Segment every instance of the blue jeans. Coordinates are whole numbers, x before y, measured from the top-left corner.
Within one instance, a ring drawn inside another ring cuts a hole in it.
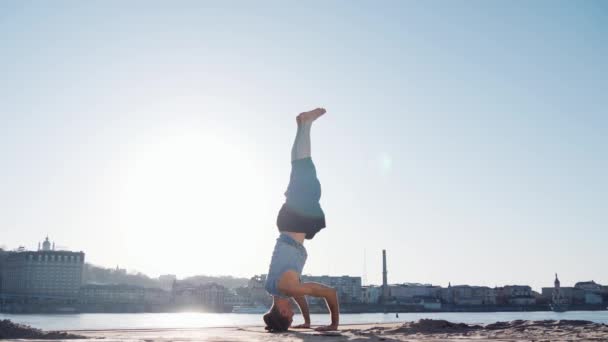
[[[292,166],[289,185],[285,193],[286,199],[277,216],[277,225],[280,231],[297,232],[306,233],[305,239],[311,239],[322,229],[326,226],[325,215],[320,205],[319,201],[321,197],[321,188],[320,183],[317,177],[316,169],[312,159],[309,157],[292,161]]]

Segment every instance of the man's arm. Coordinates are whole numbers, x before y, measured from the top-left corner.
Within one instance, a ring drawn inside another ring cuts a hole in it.
[[[307,295],[317,297],[324,298],[330,313],[331,319],[331,324],[328,326],[321,327],[314,329],[320,331],[337,330],[339,323],[339,305],[337,296],[337,292],[335,289],[319,283],[310,282],[306,283],[292,282],[286,281],[284,287],[279,281],[279,290],[284,293],[295,298],[295,297]]]
[[[328,326],[324,326],[316,328],[315,330],[320,331],[329,331],[338,329],[339,321],[339,304],[337,295],[337,291],[333,288],[324,286],[327,288],[322,292],[324,293],[323,297],[329,310],[331,319],[331,324]],[[315,284],[318,285],[325,286],[321,284],[320,284]],[[314,284],[316,283],[308,283],[309,284]],[[307,283],[305,283],[302,285],[306,285]]]
[[[308,304],[306,300],[305,296],[295,296],[297,297],[293,297],[299,307],[301,312],[304,319],[304,324],[302,324],[292,327],[295,328],[310,328],[310,317]]]

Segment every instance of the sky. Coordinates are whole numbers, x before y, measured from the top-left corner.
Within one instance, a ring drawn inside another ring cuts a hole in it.
[[[309,255],[304,274],[361,276],[365,285],[382,283],[381,250],[387,249],[389,283],[470,284],[492,286],[529,283],[535,290],[551,285],[556,271],[565,287],[588,279],[608,285],[608,136],[608,4],[602,1],[310,1],[304,2],[170,1],[1,1],[0,12],[0,247],[36,249],[46,235],[60,248],[86,252],[86,261],[100,266],[128,268],[154,276],[175,273],[179,278],[199,274],[247,277],[267,272],[277,232],[275,221],[289,177],[291,147],[297,113],[322,106],[329,112],[312,127],[313,157],[323,189],[322,203],[328,226],[305,244]]]

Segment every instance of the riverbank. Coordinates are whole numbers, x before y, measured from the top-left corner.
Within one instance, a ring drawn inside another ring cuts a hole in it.
[[[460,341],[465,340],[488,341],[604,341],[608,339],[608,325],[584,321],[523,321],[499,322],[485,326],[456,323],[440,320],[421,320],[416,322],[378,324],[346,325],[337,332],[321,333],[305,329],[293,329],[284,333],[267,333],[263,327],[188,329],[148,329],[126,330],[82,331],[72,332],[94,339],[103,338],[103,342],[126,341],[140,342],[177,340],[184,341],[245,342],[304,341],[314,342],[323,341],[412,341]]]

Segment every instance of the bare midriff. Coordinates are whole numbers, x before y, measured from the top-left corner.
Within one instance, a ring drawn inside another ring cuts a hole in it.
[[[306,233],[295,232],[283,231],[283,232],[291,237],[295,240],[302,244],[303,244],[304,241],[306,236]]]

